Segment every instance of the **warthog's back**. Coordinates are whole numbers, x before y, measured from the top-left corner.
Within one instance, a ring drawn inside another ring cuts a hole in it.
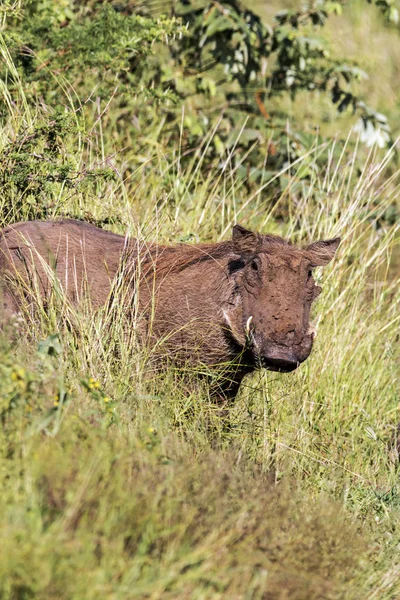
[[[16,312],[19,307],[24,288],[28,291],[36,290],[42,297],[46,298],[56,277],[64,291],[72,302],[78,302],[85,291],[89,293],[93,307],[98,307],[105,303],[109,294],[112,281],[120,264],[121,256],[126,246],[126,238],[100,229],[90,224],[74,220],[67,219],[58,221],[35,221],[19,223],[7,227],[0,232],[0,277],[2,282],[5,312]]]

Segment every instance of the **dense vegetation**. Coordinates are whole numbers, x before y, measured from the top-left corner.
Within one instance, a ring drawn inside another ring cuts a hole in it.
[[[396,150],[400,42],[397,6],[391,0],[338,2],[320,0],[300,9],[289,2],[242,6],[236,0],[175,2],[78,0],[7,0],[0,6],[0,134],[1,226],[17,220],[68,215],[149,240],[193,242],[226,238],[234,222],[290,237],[298,243],[341,234],[343,240],[337,261],[323,273],[323,293],[316,308],[318,335],[312,357],[293,375],[260,373],[247,380],[236,403],[223,415],[200,385],[172,369],[160,375],[149,372],[146,352],[137,346],[134,325],[127,331],[117,305],[111,324],[105,314],[67,308],[61,296],[34,320],[18,318],[0,337],[0,492],[0,597],[9,600],[44,599],[216,598],[393,600],[400,597],[400,494],[395,430],[399,421],[399,174]]]

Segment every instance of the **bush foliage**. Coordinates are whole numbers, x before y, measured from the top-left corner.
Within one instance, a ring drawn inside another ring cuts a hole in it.
[[[235,164],[238,174],[250,187],[262,184],[282,172],[295,174],[298,182],[309,182],[326,160],[326,155],[309,151],[323,143],[317,121],[313,131],[304,130],[300,122],[289,127],[278,100],[285,95],[295,98],[300,92],[327,95],[340,113],[351,111],[359,116],[358,128],[363,142],[384,146],[390,141],[390,130],[386,117],[366,104],[357,94],[358,84],[368,76],[359,66],[336,55],[319,34],[328,19],[343,11],[343,3],[321,0],[298,10],[284,10],[276,14],[271,25],[264,23],[258,15],[235,0],[208,2],[204,0],[182,0],[160,7],[152,2],[57,2],[43,0],[5,5],[4,50],[1,77],[8,83],[2,116],[6,120],[9,107],[22,102],[28,111],[39,110],[51,128],[60,105],[76,124],[75,133],[85,142],[94,113],[108,115],[102,122],[102,134],[112,138],[117,132],[121,143],[136,150],[130,157],[129,171],[140,166],[149,144],[174,153],[179,146],[180,164],[189,164],[208,132],[213,131],[212,138],[204,149],[205,158],[202,162],[202,178],[210,167],[224,169],[228,161]],[[70,184],[68,160],[54,175],[50,166],[47,177]],[[389,20],[396,21],[396,10],[390,2],[377,2]],[[286,179],[277,177],[272,188],[277,194],[285,187]],[[303,156],[301,172],[290,166]],[[64,128],[59,134],[62,139],[72,131]],[[31,127],[35,118],[32,113],[27,123]],[[22,170],[32,169],[28,161]],[[9,164],[5,161],[2,168],[6,171]]]

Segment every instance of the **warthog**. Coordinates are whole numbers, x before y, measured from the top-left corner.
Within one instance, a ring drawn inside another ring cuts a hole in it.
[[[0,233],[0,276],[5,314],[19,312],[22,302],[32,301],[28,291],[33,288],[46,300],[57,282],[71,302],[79,303],[85,294],[94,309],[107,305],[113,293],[115,279],[125,276],[128,287],[135,292],[129,296],[138,308],[140,334],[148,344],[161,348],[176,363],[202,367],[209,372],[224,372],[214,392],[225,398],[234,398],[243,376],[259,367],[281,372],[292,372],[310,355],[315,332],[310,324],[310,306],[322,289],[315,284],[312,274],[313,267],[328,265],[340,242],[339,238],[317,242],[300,249],[280,237],[252,232],[238,225],[233,226],[232,240],[212,244],[163,246],[159,245],[140,246],[137,240],[123,237],[82,222],[71,220],[18,223],[7,227]]]

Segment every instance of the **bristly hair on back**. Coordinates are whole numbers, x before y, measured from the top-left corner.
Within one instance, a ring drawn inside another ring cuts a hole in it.
[[[218,261],[227,258],[234,258],[240,256],[234,249],[234,243],[230,240],[221,242],[200,244],[199,245],[182,243],[174,246],[156,245],[148,247],[142,257],[141,264],[143,271],[143,277],[155,272],[160,275],[171,274],[180,272],[192,266],[208,261]],[[292,246],[291,242],[278,236],[268,235],[261,235],[262,240],[259,252],[266,252],[270,247],[285,246]]]

